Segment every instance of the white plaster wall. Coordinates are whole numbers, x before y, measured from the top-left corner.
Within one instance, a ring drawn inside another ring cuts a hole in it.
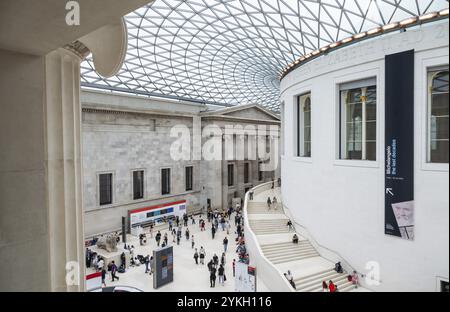
[[[323,56],[304,65],[288,75],[281,83],[281,102],[285,102],[284,145],[285,155],[282,159],[282,189],[284,202],[298,223],[306,226],[318,243],[338,252],[358,271],[367,274],[366,263],[370,261],[378,261],[381,271],[381,286],[366,286],[376,291],[436,291],[436,277],[449,277],[449,182],[448,165],[432,165],[426,163],[426,67],[448,64],[448,20],[430,25],[365,41]],[[415,241],[408,241],[384,234],[384,56],[411,49],[416,49],[415,70],[415,186],[416,213]],[[377,76],[378,123],[377,162],[337,160],[338,85],[342,83]],[[312,91],[312,159],[294,158],[295,129],[294,124],[294,97],[308,91]]]

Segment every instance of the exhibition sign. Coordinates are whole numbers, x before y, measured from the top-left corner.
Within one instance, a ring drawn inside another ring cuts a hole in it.
[[[174,263],[173,258],[173,247],[167,247],[153,251],[154,267],[153,286],[155,290],[172,282],[173,282],[174,275],[173,266]]]
[[[414,50],[386,56],[385,61],[385,174],[385,234],[400,237],[409,240],[414,240],[414,122]]]
[[[164,217],[168,218],[177,216],[182,217],[185,212],[186,214],[186,201],[180,201],[176,202],[154,206],[137,209],[129,211],[129,216],[131,230],[132,229],[146,223],[154,222],[156,223],[162,221]]]
[[[235,292],[256,292],[257,288],[256,268],[240,262],[237,262],[235,268]]]

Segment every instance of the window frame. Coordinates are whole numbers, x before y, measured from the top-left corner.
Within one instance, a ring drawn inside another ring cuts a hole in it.
[[[97,199],[97,203],[98,207],[106,207],[110,206],[114,204],[115,192],[114,190],[115,186],[115,172],[113,171],[107,171],[103,172],[98,172],[97,175],[97,192],[98,196]],[[106,203],[102,203],[101,200],[101,193],[102,189],[100,183],[100,177],[103,175],[111,175],[111,186],[110,188],[111,198],[110,202]]]
[[[432,92],[434,76],[435,78],[438,74],[446,71],[449,72],[449,65],[442,65],[440,66],[433,66],[426,68],[426,129],[426,158],[425,160],[427,164],[434,165],[448,165],[450,162],[435,162],[431,160],[432,142],[431,134],[432,134],[431,128],[432,108],[432,98],[433,94]],[[443,140],[437,139],[436,141],[445,141]],[[446,140],[449,141],[449,139]]]
[[[228,187],[234,187],[236,183],[235,182],[235,164],[233,163],[228,163],[227,166],[227,183]],[[231,180],[230,177],[230,167],[232,167],[231,173]],[[233,183],[231,184],[230,185],[230,180]]]
[[[145,181],[146,177],[146,170],[144,169],[135,169],[131,171],[132,190],[132,200],[140,200],[145,199],[146,195],[146,185]],[[142,172],[143,173],[142,182],[142,197],[138,198],[136,198],[135,193],[134,174],[138,172]]]
[[[308,91],[296,96],[296,121],[296,149],[295,153],[296,157],[306,159],[312,158],[312,92]],[[309,126],[305,126],[305,112],[303,107],[306,103],[301,103],[303,97],[306,97],[305,102],[309,99],[310,110],[309,111],[310,122]],[[310,145],[309,150],[309,156],[306,152],[306,142],[305,138],[306,134],[306,128],[309,128],[309,141],[308,141]]]
[[[251,173],[251,163],[249,162],[244,162],[244,184],[250,184],[252,182]]]
[[[172,193],[172,168],[170,167],[162,167],[160,170],[160,186],[161,194],[162,196],[171,195]],[[164,192],[163,177],[163,173],[165,170],[169,170],[169,171],[168,180],[169,178],[168,192]]]
[[[188,192],[193,191],[194,189],[194,166],[192,165],[189,165],[185,166],[185,191]],[[188,169],[191,169],[190,184],[190,188],[187,186],[189,185],[188,180]]]
[[[338,125],[338,160],[343,161],[377,163],[379,159],[379,151],[378,147],[380,138],[378,129],[380,121],[379,115],[380,107],[380,91],[379,82],[376,75],[364,78],[358,79],[347,82],[342,82],[337,84],[338,110],[337,127]],[[347,116],[347,104],[345,101],[344,97],[349,96],[349,92],[357,90],[357,89],[361,89],[361,102],[355,102],[350,105],[356,105],[360,103],[361,107],[361,159],[355,158],[348,158],[348,146],[347,129],[348,125]],[[376,110],[375,115],[376,119],[368,121],[367,116],[367,103],[366,99],[368,89],[374,87],[375,87],[375,100]],[[367,122],[375,122],[375,140],[367,140]],[[375,147],[375,159],[367,159],[367,143],[374,143]],[[349,86],[354,85],[354,87]]]

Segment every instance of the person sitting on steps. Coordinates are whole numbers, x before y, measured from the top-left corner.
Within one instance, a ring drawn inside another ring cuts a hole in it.
[[[292,241],[294,244],[298,244],[299,242],[299,238],[296,233],[295,235],[294,233],[293,239],[292,237]]]

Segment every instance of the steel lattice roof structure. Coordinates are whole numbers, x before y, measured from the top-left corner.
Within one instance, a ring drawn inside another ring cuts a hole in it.
[[[279,73],[288,65],[300,57],[329,44],[369,29],[400,21],[406,18],[448,8],[448,0],[158,0],[126,16],[128,31],[128,50],[124,66],[116,76],[105,79],[96,74],[91,57],[82,63],[82,86],[150,96],[155,96],[228,106],[244,104],[259,104],[277,112],[279,108]]]

